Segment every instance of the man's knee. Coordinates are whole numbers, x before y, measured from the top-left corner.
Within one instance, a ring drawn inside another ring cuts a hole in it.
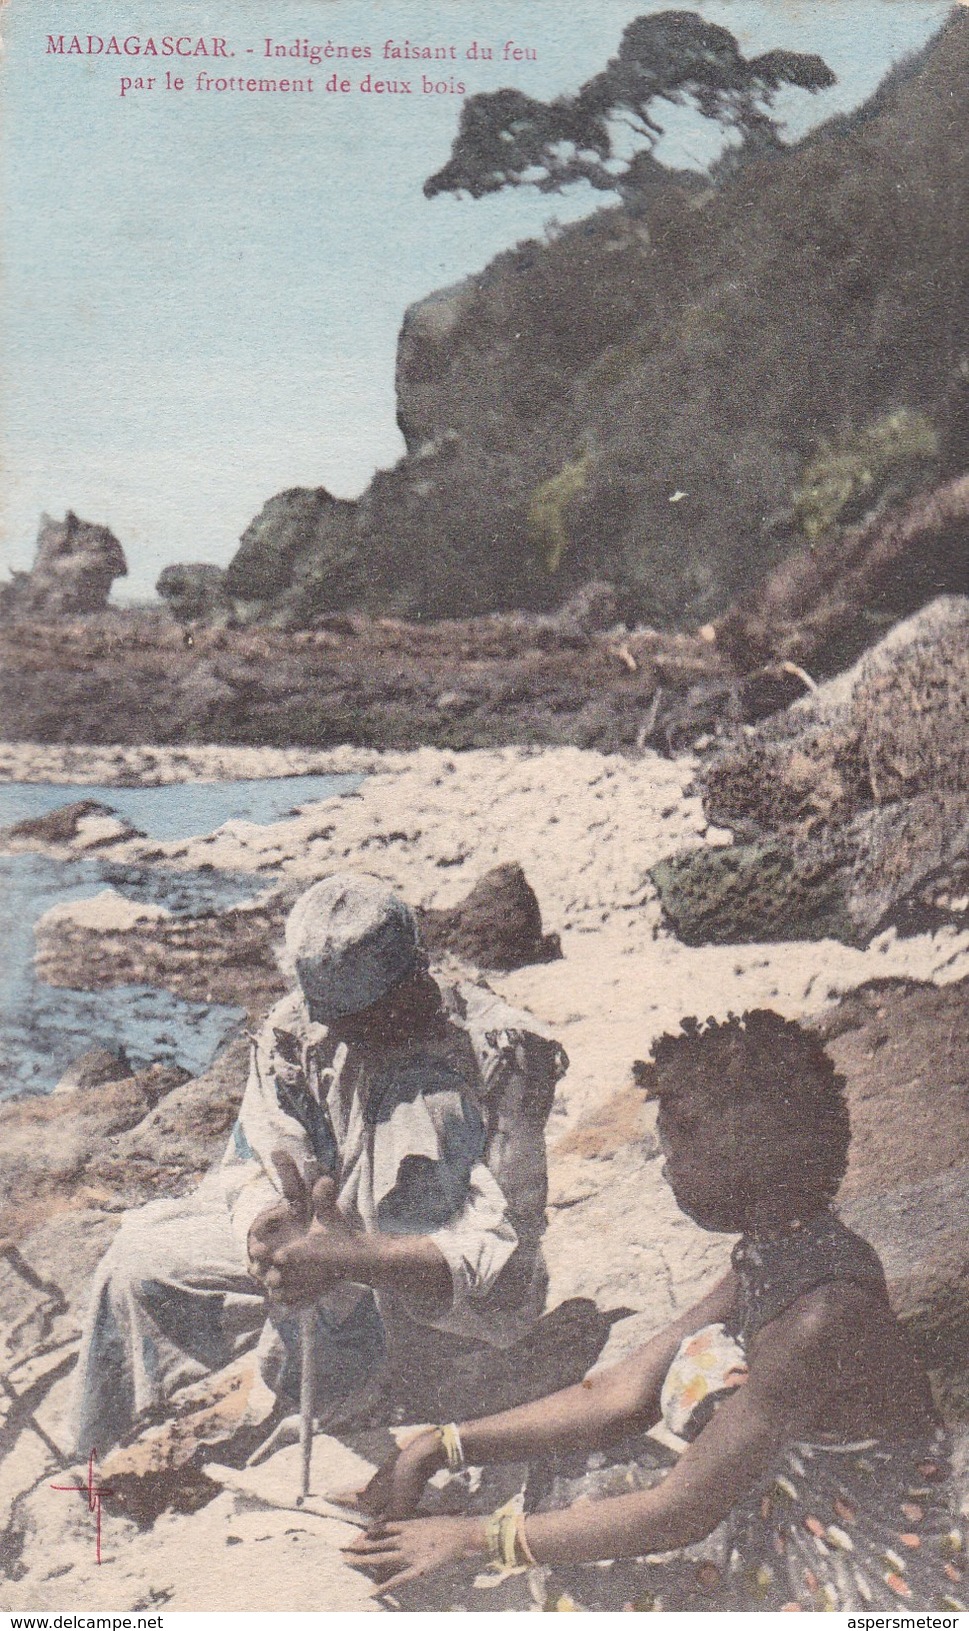
[[[130,1218],[124,1223],[101,1262],[96,1279],[96,1291],[107,1289],[113,1299],[140,1298],[145,1287],[170,1283],[176,1272],[173,1252],[167,1249],[166,1230],[152,1231],[144,1226],[138,1218]]]

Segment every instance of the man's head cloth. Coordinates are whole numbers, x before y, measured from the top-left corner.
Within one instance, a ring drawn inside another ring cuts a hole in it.
[[[315,884],[298,899],[286,920],[285,941],[287,958],[297,977],[312,1018],[324,1024],[361,1012],[374,1004],[417,966],[419,938],[414,914],[383,882],[363,874],[336,874]]]

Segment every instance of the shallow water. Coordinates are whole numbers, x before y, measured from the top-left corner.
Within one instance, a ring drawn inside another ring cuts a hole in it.
[[[101,803],[134,825],[140,832],[164,842],[207,834],[230,819],[242,819],[262,825],[277,821],[303,804],[352,791],[364,779],[360,776],[313,775],[216,782],[190,782],[148,787],[99,786],[87,784],[47,784],[13,783],[0,784],[0,828],[85,799]]]
[[[242,1011],[230,1005],[196,1003],[150,986],[127,986],[87,992],[48,987],[37,980],[33,964],[35,923],[51,906],[92,896],[109,886],[131,899],[156,903],[181,916],[231,905],[266,887],[267,879],[211,872],[163,872],[153,866],[119,866],[106,857],[89,856],[65,862],[28,852],[0,857],[0,1099],[21,1091],[49,1092],[72,1061],[92,1046],[123,1049],[135,1068],[158,1061],[177,1064],[197,1075],[242,1021]],[[146,788],[93,787],[88,785],[7,784],[0,786],[0,825],[39,816],[81,799],[95,799],[157,840],[175,840],[206,833],[230,818],[265,824],[280,819],[297,806],[354,790],[361,777],[312,776],[217,783],[195,783]]]

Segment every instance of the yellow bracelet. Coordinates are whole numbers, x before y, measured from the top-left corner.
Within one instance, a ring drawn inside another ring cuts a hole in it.
[[[489,1564],[499,1569],[503,1567],[500,1531],[503,1513],[499,1510],[489,1515],[485,1522],[484,1535]]]
[[[435,1431],[446,1460],[447,1469],[451,1472],[457,1472],[463,1470],[466,1465],[463,1447],[458,1428],[455,1422],[438,1426]]]
[[[537,1561],[528,1542],[525,1526],[525,1513],[518,1513],[516,1527],[516,1544],[518,1553],[522,1562],[530,1566],[537,1566]]]
[[[513,1500],[491,1514],[485,1522],[485,1540],[490,1565],[503,1573],[518,1571],[525,1567],[534,1566],[536,1562],[524,1532],[524,1515],[518,1510],[517,1503]]]

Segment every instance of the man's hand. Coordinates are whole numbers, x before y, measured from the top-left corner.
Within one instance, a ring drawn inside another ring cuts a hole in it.
[[[250,1236],[250,1253],[254,1258],[253,1245],[265,1254],[258,1261],[258,1276],[273,1299],[297,1307],[314,1301],[338,1282],[351,1278],[362,1238],[347,1222],[336,1205],[336,1186],[332,1178],[317,1178],[310,1193],[310,1181],[301,1177],[293,1160],[281,1150],[273,1156],[285,1197],[284,1206],[274,1208],[257,1219]],[[257,1230],[261,1230],[258,1241],[252,1240]]]
[[[349,1562],[374,1575],[380,1582],[372,1595],[379,1596],[451,1563],[486,1554],[482,1519],[466,1517],[437,1517],[401,1523],[391,1521],[379,1522],[342,1551]]]
[[[308,1170],[305,1177],[300,1174],[293,1159],[285,1151],[276,1150],[273,1157],[284,1199],[257,1216],[250,1229],[247,1242],[250,1272],[264,1284],[276,1251],[304,1237],[309,1227],[312,1215],[311,1193],[316,1168]]]

